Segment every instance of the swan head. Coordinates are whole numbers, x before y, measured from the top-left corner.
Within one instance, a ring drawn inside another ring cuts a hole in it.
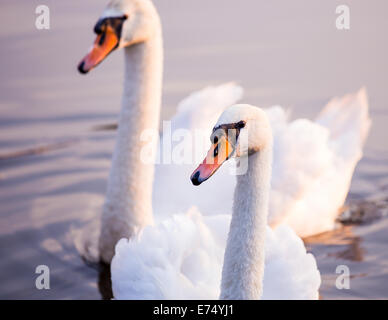
[[[253,154],[272,144],[272,132],[268,118],[265,112],[260,108],[245,104],[238,104],[229,107],[222,113],[213,129],[210,139],[212,144],[210,149],[207,154],[205,159],[191,175],[191,180],[194,185],[198,185],[210,178],[226,160],[233,158],[248,156]]]
[[[160,20],[157,12],[153,4],[150,0],[111,0],[105,9],[94,27],[94,31],[97,36],[95,41],[92,47],[88,53],[81,61],[78,66],[79,72],[85,74],[102,62],[111,52],[117,49],[134,45],[140,43],[145,42],[161,30]]]

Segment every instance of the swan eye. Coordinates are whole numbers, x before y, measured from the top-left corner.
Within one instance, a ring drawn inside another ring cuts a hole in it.
[[[214,150],[214,154],[213,152],[215,158],[216,157],[218,156],[219,145],[218,143]]]
[[[112,29],[117,35],[120,38],[123,22],[128,19],[128,15],[124,15],[120,17],[109,17],[100,19],[96,24],[94,28],[94,32],[98,35],[102,34],[102,33],[106,32],[106,31],[108,27]]]
[[[246,122],[242,120],[243,121],[238,121],[240,122],[236,123],[236,129],[241,129],[245,127],[246,123]]]
[[[101,36],[98,42],[99,42],[99,45],[102,46],[104,44],[106,36],[106,33],[101,31],[101,33],[100,31]]]
[[[213,141],[214,144],[218,143],[218,137],[216,136],[214,136]]]
[[[96,24],[94,28],[94,32],[98,35],[102,33],[106,26],[106,19],[100,19]]]

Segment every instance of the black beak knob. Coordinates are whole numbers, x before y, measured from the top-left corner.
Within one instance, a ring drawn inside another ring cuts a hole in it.
[[[195,172],[191,177],[191,180],[193,184],[193,185],[197,186],[201,184],[202,181],[199,180],[200,172],[199,171]]]

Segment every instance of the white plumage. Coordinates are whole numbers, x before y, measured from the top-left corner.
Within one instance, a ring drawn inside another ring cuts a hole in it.
[[[289,120],[286,110],[278,106],[265,109],[270,120],[274,138],[273,172],[272,176],[269,211],[269,225],[274,226],[286,224],[293,228],[299,236],[306,236],[330,230],[334,227],[336,217],[347,196],[355,167],[362,156],[362,149],[370,127],[366,89],[362,89],[356,93],[333,99],[323,109],[315,121],[304,119]],[[153,195],[153,205],[158,214],[184,212],[194,205],[202,212],[209,214],[227,214],[231,213],[235,176],[230,174],[229,168],[235,164],[231,163],[220,168],[213,178],[200,188],[194,188],[188,178],[194,168],[195,164],[161,164],[156,166]],[[184,100],[184,108],[178,108],[178,112],[172,119],[172,128],[188,128],[192,131],[198,129],[205,130],[209,135],[216,120],[226,106],[234,104],[241,99],[243,90],[238,85],[226,84],[216,87],[211,87],[193,94]],[[193,153],[202,157],[206,152],[198,147]],[[182,115],[179,110],[184,110]]]
[[[202,216],[196,208],[192,208],[185,214],[178,214],[161,221],[154,226],[147,227],[139,237],[130,241],[122,238],[116,246],[116,253],[111,266],[113,291],[115,299],[218,299],[220,292],[221,272],[226,240],[230,222],[230,215]],[[320,282],[320,276],[314,257],[307,253],[303,243],[292,230],[284,225],[274,230],[267,228],[265,252],[266,257],[265,264],[263,292],[262,299],[317,299]]]

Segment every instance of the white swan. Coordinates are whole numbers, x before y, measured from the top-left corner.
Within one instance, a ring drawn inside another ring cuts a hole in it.
[[[213,145],[204,162],[192,173],[192,182],[197,185],[208,179],[222,163],[231,157],[245,157],[248,161],[247,171],[243,174],[238,175],[231,223],[228,215],[204,217],[193,209],[186,215],[177,215],[160,221],[154,226],[147,227],[139,237],[130,241],[123,239],[116,245],[116,254],[111,263],[113,296],[118,299],[213,299],[217,298],[228,299],[317,299],[320,282],[320,276],[315,260],[311,254],[307,254],[303,243],[290,228],[283,226],[273,231],[267,226],[268,202],[269,198],[272,154],[272,136],[270,123],[264,111],[250,105],[234,105],[223,112],[212,134]],[[226,237],[229,222],[231,227]]]
[[[215,213],[231,213],[232,195],[236,179],[223,168],[207,185],[195,191],[185,177],[192,171],[192,165],[157,165],[155,173],[156,179],[153,185],[154,165],[140,161],[139,152],[146,143],[140,139],[143,129],[158,129],[162,78],[163,50],[161,28],[158,14],[150,0],[114,0],[109,3],[95,27],[97,38],[93,47],[79,65],[80,72],[86,73],[98,64],[112,51],[118,48],[125,48],[125,67],[124,90],[115,150],[113,156],[102,220],[99,248],[101,259],[109,263],[114,254],[114,247],[119,239],[132,237],[146,226],[153,223],[152,206],[157,209],[158,214],[169,214],[173,212],[185,212],[193,205],[199,206],[200,211]],[[274,133],[274,171],[269,210],[269,221],[272,227],[285,222],[303,236],[327,230],[333,227],[338,208],[342,205],[348,191],[354,168],[362,154],[362,146],[369,128],[368,108],[365,89],[355,95],[346,97],[341,100],[335,100],[328,105],[316,122],[305,120],[287,121],[286,112],[278,106],[268,110]],[[209,133],[212,125],[225,107],[234,103],[241,98],[242,89],[232,83],[217,87],[209,88],[192,95],[179,105],[177,113],[172,120],[172,128],[200,129]],[[209,196],[216,185],[218,192],[215,196]],[[194,154],[201,154],[204,150],[196,149]]]

